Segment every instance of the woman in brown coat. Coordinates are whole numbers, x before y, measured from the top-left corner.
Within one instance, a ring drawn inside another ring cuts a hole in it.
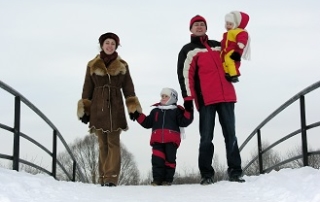
[[[124,95],[126,105],[131,119],[133,119],[133,112],[137,111],[141,112],[141,106],[135,94],[134,86],[132,81],[127,63],[119,57],[116,51],[120,41],[118,36],[114,33],[108,32],[100,36],[99,40],[101,51],[95,58],[88,63],[83,87],[82,98],[79,100],[77,114],[79,119],[86,124],[89,122],[89,132],[97,135],[99,143],[99,179],[101,186],[117,186],[121,163],[120,142],[120,134],[122,130],[126,131],[128,127],[126,119],[123,95]]]

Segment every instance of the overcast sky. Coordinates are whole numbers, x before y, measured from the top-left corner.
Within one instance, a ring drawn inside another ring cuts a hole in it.
[[[286,1],[264,0],[259,1],[243,0],[222,1],[200,0],[155,1],[139,0],[134,1],[66,0],[47,1],[33,0],[26,1],[12,0],[8,1],[0,0],[0,79],[26,97],[46,115],[58,129],[68,143],[87,135],[87,126],[78,121],[76,115],[77,103],[81,96],[87,62],[95,57],[99,50],[98,37],[105,32],[114,32],[119,35],[121,45],[118,49],[119,55],[128,62],[138,97],[146,114],[150,112],[152,104],[159,101],[162,87],[174,87],[179,93],[179,104],[183,104],[176,73],[176,66],[178,53],[184,44],[190,41],[189,22],[193,16],[199,14],[206,18],[208,27],[208,35],[210,39],[221,40],[224,29],[224,15],[236,9],[250,14],[250,19],[247,29],[251,37],[251,61],[242,62],[240,82],[235,85],[237,92],[236,117],[237,137],[240,145],[254,129],[259,124],[280,105],[300,91],[319,80],[320,76],[320,67],[317,61],[320,55],[320,41],[318,37],[320,30],[320,2],[313,0],[298,0]],[[150,131],[133,122],[128,119],[130,130],[122,133],[121,141],[135,157],[139,168],[145,173],[151,169],[151,148],[149,144]],[[178,149],[177,164],[178,171],[193,169],[197,171],[197,162],[199,138],[198,127],[198,112],[196,112],[193,124],[186,129],[186,138]],[[299,127],[298,103],[262,132],[270,143]],[[49,143],[52,138],[50,129],[24,107],[22,107],[22,131],[36,138],[43,138],[40,142]],[[13,127],[13,97],[0,88],[0,122]],[[320,108],[318,104],[320,96],[318,91],[306,97],[307,106],[307,121],[312,122],[319,121]],[[224,142],[219,124],[217,122],[214,141],[215,145],[215,153],[219,158],[221,164],[225,164]],[[11,144],[12,138],[1,130],[0,153],[11,152],[12,148]],[[41,155],[26,148],[22,152],[21,157],[42,161]],[[247,158],[250,151],[242,153],[243,161]],[[311,136],[309,143],[314,142],[316,136]],[[297,137],[293,145],[301,140]],[[255,138],[252,145],[256,143]]]

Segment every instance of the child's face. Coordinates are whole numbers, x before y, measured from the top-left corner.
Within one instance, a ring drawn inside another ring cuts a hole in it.
[[[234,25],[234,23],[230,22],[226,22],[225,26],[227,30],[229,30],[233,29]]]
[[[160,101],[161,105],[165,105],[168,101],[170,98],[168,95],[163,94],[162,96],[161,94],[161,100]]]

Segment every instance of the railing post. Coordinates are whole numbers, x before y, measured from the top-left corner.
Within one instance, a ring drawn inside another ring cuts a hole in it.
[[[0,89],[3,89],[15,97],[14,106],[14,122],[12,128],[8,126],[4,125],[0,123],[0,128],[11,132],[13,136],[13,149],[12,147],[13,152],[12,156],[7,155],[3,154],[0,154],[1,158],[9,159],[12,160],[12,169],[18,171],[19,171],[19,165],[22,160],[20,157],[20,138],[26,136],[20,131],[21,119],[21,103],[25,104],[28,107],[47,123],[53,130],[53,150],[52,154],[47,148],[40,144],[32,138],[26,135],[27,140],[31,142],[39,147],[49,154],[52,158],[52,172],[51,172],[40,166],[34,164],[28,161],[27,164],[30,163],[30,166],[41,170],[47,173],[56,178],[57,176],[57,140],[61,142],[68,153],[74,161],[73,170],[74,170],[73,179],[75,182],[76,177],[84,182],[88,182],[87,178],[85,178],[76,161],[69,147],[57,129],[45,115],[41,111],[22,95],[18,92],[0,80]],[[66,170],[64,166],[62,166],[64,171]],[[68,178],[70,176],[68,172]]]
[[[76,161],[73,161],[73,177],[72,181],[75,182],[76,180],[76,168],[77,164]]]
[[[262,174],[263,174],[263,164],[262,153],[262,149],[261,136],[261,132],[259,128],[257,131],[258,148],[258,152],[259,168],[259,173]]]
[[[305,98],[302,94],[302,96],[300,96],[300,110],[301,128],[302,146],[303,164],[304,166],[308,166],[308,154],[307,139],[307,135],[306,120],[305,103]]]
[[[21,97],[17,96],[15,97],[15,101],[14,120],[14,132],[13,151],[13,170],[19,171],[19,165],[20,141],[20,121],[21,107],[21,103],[20,98]]]
[[[57,131],[55,130],[53,130],[53,144],[52,159],[52,174],[55,179],[56,177],[56,172],[57,158],[56,160],[57,156]]]

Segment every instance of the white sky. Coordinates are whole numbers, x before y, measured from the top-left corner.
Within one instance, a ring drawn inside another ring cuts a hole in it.
[[[274,171],[266,175],[247,177],[245,175],[246,183],[240,183],[221,181],[212,185],[203,186],[195,184],[191,185],[183,185],[161,186],[156,187],[148,185],[142,186],[132,186],[102,187],[98,185],[68,182],[63,181],[59,182],[46,175],[33,175],[26,173],[0,168],[0,202],[63,202],[67,201],[78,202],[100,201],[119,202],[147,202],[151,201],[156,202],[160,201],[163,202],[193,202],[197,201],[240,202],[320,202],[320,170],[314,169],[310,167],[304,167],[297,169],[283,169],[278,172]]]
[[[150,105],[160,100],[159,93],[163,87],[173,87],[180,93],[176,72],[177,55],[182,46],[190,41],[189,20],[198,13],[207,19],[209,38],[220,40],[224,31],[224,15],[233,10],[241,10],[248,13],[251,18],[247,28],[251,37],[252,61],[242,62],[240,82],[235,84],[238,98],[236,106],[237,134],[239,146],[253,130],[259,124],[271,113],[284,102],[306,87],[318,81],[320,77],[320,70],[317,60],[320,54],[320,42],[317,38],[320,28],[320,2],[312,0],[298,0],[286,1],[264,0],[258,1],[242,0],[222,1],[203,0],[195,1],[186,0],[168,1],[127,0],[109,1],[60,0],[52,1],[28,0],[0,0],[0,79],[21,93],[43,112],[54,124],[64,137],[67,143],[73,142],[75,138],[82,137],[87,134],[87,126],[78,121],[76,115],[77,102],[81,97],[86,65],[99,51],[98,38],[101,34],[111,31],[118,34],[122,45],[118,50],[119,55],[128,62],[138,96],[146,115],[151,109]],[[143,175],[151,169],[151,148],[149,144],[150,130],[145,129],[128,119],[130,130],[121,134],[121,139],[123,143],[134,156]],[[199,138],[198,129],[198,115],[196,111],[194,123],[186,129],[187,138],[183,140],[177,156],[177,171],[197,170],[197,162]],[[299,123],[298,104],[262,132],[270,143],[297,129]],[[30,135],[51,149],[52,131],[27,109],[23,106],[22,132]],[[0,122],[13,127],[13,97],[0,89]],[[306,97],[307,106],[307,122],[314,122],[319,120],[320,109],[318,104],[320,96],[318,91]],[[215,152],[221,164],[225,164],[224,142],[218,122],[215,133]],[[23,142],[24,147],[21,151],[21,157],[44,163],[48,158]],[[2,138],[0,153],[12,153],[12,137],[1,129]],[[244,162],[256,142],[255,138],[251,147],[241,155]],[[316,142],[315,132],[310,131],[309,144]],[[300,136],[293,140],[292,145],[296,146],[300,140]],[[181,97],[178,104],[183,104]],[[319,148],[319,144],[312,147]]]

